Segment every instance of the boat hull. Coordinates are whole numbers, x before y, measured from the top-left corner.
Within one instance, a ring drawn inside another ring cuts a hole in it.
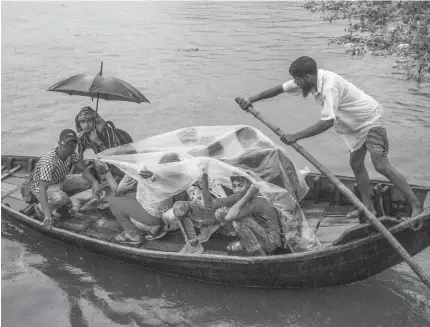
[[[2,213],[24,225],[60,241],[65,242],[86,250],[127,262],[139,265],[146,269],[208,282],[248,287],[289,288],[313,288],[326,287],[347,284],[363,280],[373,276],[403,261],[381,234],[375,235],[340,246],[330,246],[318,251],[300,254],[289,254],[264,257],[241,257],[206,254],[194,256],[172,252],[154,251],[143,249],[137,249],[99,240],[62,229],[56,228],[46,231],[40,222],[2,204]],[[419,253],[430,245],[430,218],[425,218],[421,227],[418,231],[414,231],[408,227],[407,223],[400,224],[390,229],[391,232],[407,251],[412,255]]]

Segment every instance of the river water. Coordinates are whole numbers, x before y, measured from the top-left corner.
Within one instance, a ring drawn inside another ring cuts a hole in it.
[[[104,74],[120,77],[138,88],[152,103],[138,104],[99,101],[99,111],[104,118],[112,121],[138,139],[188,126],[205,125],[245,124],[257,127],[276,141],[275,135],[252,117],[239,110],[233,99],[238,96],[247,96],[289,80],[288,67],[292,60],[302,55],[314,57],[321,68],[336,71],[384,104],[390,143],[390,161],[413,183],[429,187],[430,137],[430,84],[417,84],[390,73],[391,58],[371,57],[355,59],[343,54],[344,48],[328,46],[328,38],[343,34],[343,22],[324,23],[318,13],[310,13],[294,2],[132,2],[2,3],[2,154],[40,155],[56,145],[59,130],[74,127],[74,117],[81,106],[96,104],[88,98],[45,92],[48,87],[63,78],[79,73],[97,73],[104,61]],[[382,326],[430,326],[430,293],[405,264],[401,264],[368,280],[348,286],[317,290],[281,290],[247,289],[206,284],[151,272],[59,243],[2,218],[2,326]],[[306,127],[319,119],[319,110],[314,100],[285,95],[256,104],[256,108],[285,131],[293,132]],[[321,162],[337,174],[351,175],[347,149],[332,130],[300,143]],[[425,270],[430,271],[430,251],[426,250],[414,258]],[[311,166],[291,150],[290,155],[298,167]],[[371,177],[378,176],[367,161]]]

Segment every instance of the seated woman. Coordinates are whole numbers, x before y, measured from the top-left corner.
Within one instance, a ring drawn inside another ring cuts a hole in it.
[[[133,142],[131,136],[123,130],[116,128],[111,121],[106,121],[90,107],[86,105],[86,107],[81,108],[75,119],[76,128],[78,136],[78,152],[82,161],[84,152],[88,149],[92,149],[95,154],[99,153],[107,149],[127,144]],[[122,171],[114,166],[109,164],[109,168],[111,169],[112,173],[117,180],[125,174]]]
[[[232,221],[240,240],[232,243],[227,247],[231,251],[240,250],[244,248],[247,252],[262,255],[272,254],[277,248],[282,246],[281,233],[281,226],[279,220],[279,212],[272,206],[268,200],[261,196],[256,196],[259,190],[257,186],[244,177],[232,175],[231,179],[234,193],[241,195],[241,199],[234,205],[230,209],[224,218],[225,221]]]
[[[112,122],[107,122],[97,113],[90,107],[86,105],[86,107],[81,108],[75,119],[76,128],[78,136],[78,153],[82,156],[86,149],[91,148],[97,154],[107,149],[134,142],[128,133],[120,129],[115,128]]]
[[[116,241],[123,244],[136,245],[141,244],[144,240],[141,234],[141,230],[156,236],[159,231],[164,231],[163,227],[164,223],[162,217],[163,212],[171,208],[176,201],[188,201],[188,194],[184,191],[167,200],[158,202],[155,209],[149,212],[136,200],[136,191],[137,181],[126,174],[119,184],[114,179],[109,169],[104,171],[104,176],[110,188],[111,192],[106,198],[110,208],[114,216],[122,226],[124,231],[115,238]],[[181,161],[176,153],[171,153],[163,156],[160,160],[160,164],[178,161]],[[154,174],[150,171],[146,170],[139,173],[144,179],[151,178]],[[140,225],[139,229],[133,221],[135,221]]]
[[[78,138],[78,153],[82,161],[84,152],[88,149],[92,149],[95,154],[99,153],[107,149],[130,143],[133,141],[128,133],[120,129],[116,129],[112,122],[107,122],[97,113],[91,108],[91,107],[87,106],[80,109],[79,113],[75,116],[75,121]],[[116,180],[120,180],[125,175],[122,171],[113,165],[108,164],[108,166]],[[102,172],[98,168],[97,162],[96,160],[95,170],[95,174],[99,179]],[[105,209],[107,204],[100,201],[99,209]]]
[[[205,171],[203,177],[203,184],[204,208],[192,202],[176,202],[173,206],[173,211],[177,219],[180,220],[184,228],[183,232],[186,242],[181,252],[186,253],[199,254],[204,252],[201,242],[194,229],[194,221],[205,219],[208,226],[213,226],[209,229],[211,234],[217,227],[225,224],[230,221],[233,222],[233,226],[241,240],[228,245],[228,249],[233,251],[242,249],[242,245],[249,252],[261,255],[272,254],[281,244],[281,228],[279,223],[277,210],[264,198],[255,196],[258,192],[258,188],[247,179],[239,175],[231,175],[233,194],[225,198],[213,199],[210,195],[207,182],[208,177]]]

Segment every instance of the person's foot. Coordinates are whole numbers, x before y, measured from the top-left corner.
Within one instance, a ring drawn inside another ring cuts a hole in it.
[[[211,224],[213,225],[203,226],[200,228],[200,232],[197,238],[201,243],[207,242],[209,240],[213,233],[214,233],[222,226],[219,224]]]
[[[420,206],[413,208],[412,215],[411,213],[411,218],[412,218],[424,212],[423,208]]]
[[[115,237],[115,241],[122,244],[131,245],[137,245],[141,244],[143,240],[141,236],[136,234],[137,235],[131,235],[130,233],[124,232],[120,234],[119,234]]]
[[[354,210],[350,212],[349,212],[346,217],[347,218],[358,218],[360,215],[360,211],[358,210]],[[369,209],[369,210],[373,215],[377,216],[377,212],[376,209]]]
[[[186,243],[183,247],[179,253],[188,254],[200,254],[204,253],[204,249],[201,243],[199,242],[195,243],[197,244],[191,245],[190,243]]]
[[[164,224],[160,224],[162,225],[155,226],[151,226],[148,232],[149,233],[145,235],[145,239],[149,241],[155,240],[159,239],[163,237],[167,234],[167,232],[164,227]]]
[[[243,248],[240,242],[241,241],[235,241],[231,243],[227,246],[227,250],[234,252],[235,251],[239,251],[243,250]]]

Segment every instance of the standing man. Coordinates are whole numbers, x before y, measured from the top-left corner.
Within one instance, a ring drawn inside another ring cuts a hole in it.
[[[289,68],[289,72],[293,79],[285,83],[252,96],[247,100],[241,99],[239,103],[242,109],[246,110],[251,104],[257,101],[274,97],[282,93],[302,93],[303,97],[307,97],[311,92],[314,96],[316,101],[322,108],[321,119],[315,124],[299,132],[292,134],[285,134],[280,138],[284,143],[288,144],[323,133],[333,126],[350,150],[350,165],[354,173],[363,202],[372,213],[376,214],[368,189],[369,177],[364,162],[367,151],[369,152],[375,169],[389,180],[405,195],[412,207],[412,218],[423,211],[423,205],[417,198],[403,175],[390,164],[387,157],[389,146],[383,118],[383,108],[376,100],[340,76],[330,71],[318,69],[315,61],[311,57],[303,56],[294,61]]]
[[[91,173],[89,173],[75,151],[77,146],[78,140],[77,134],[72,129],[65,129],[60,134],[58,146],[41,157],[37,164],[32,178],[31,191],[39,201],[35,208],[36,213],[43,222],[44,226],[49,229],[52,225],[52,215],[57,216],[58,215],[57,209],[67,206],[70,201],[69,196],[84,191],[92,186],[93,192],[98,196],[101,190],[100,185]],[[82,174],[69,174],[73,165],[82,170]],[[73,208],[68,214],[75,217],[77,208]]]

